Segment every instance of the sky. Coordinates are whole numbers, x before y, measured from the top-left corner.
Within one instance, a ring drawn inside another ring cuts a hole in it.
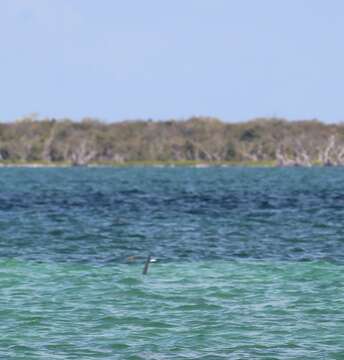
[[[128,119],[181,119],[193,116],[214,116],[226,121],[243,121],[258,117],[282,117],[290,119],[319,119],[326,122],[344,121],[344,0],[124,0],[0,0],[0,121],[12,121],[34,112],[39,117],[67,117],[78,120],[84,117],[94,117],[106,121],[116,121]]]

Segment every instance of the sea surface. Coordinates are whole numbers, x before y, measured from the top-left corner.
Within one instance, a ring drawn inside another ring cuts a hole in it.
[[[344,359],[344,168],[165,168],[143,167],[139,168],[0,168],[0,358],[29,360],[80,359],[156,359]],[[147,275],[142,275],[143,264],[150,252],[157,261],[151,264]]]

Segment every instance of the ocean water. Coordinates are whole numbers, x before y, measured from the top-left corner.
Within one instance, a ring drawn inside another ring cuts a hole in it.
[[[280,169],[268,168],[85,168],[47,169],[0,168],[0,359],[311,359],[344,359],[344,170],[340,168]],[[150,252],[158,261],[151,264],[147,276],[142,275],[143,263]]]

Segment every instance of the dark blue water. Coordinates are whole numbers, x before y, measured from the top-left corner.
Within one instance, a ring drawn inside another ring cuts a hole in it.
[[[341,262],[344,258],[344,247],[342,222],[344,214],[344,171],[340,169],[242,169],[238,168],[194,169],[166,169],[144,168],[116,169],[107,168],[95,169],[0,169],[0,256],[43,261],[62,261],[91,262],[97,264],[126,261],[127,256],[144,255],[149,251],[165,261],[187,261],[247,258],[303,261],[321,259]]]
[[[344,233],[343,228],[344,204],[344,170],[340,168],[282,169],[224,168],[50,168],[42,169],[4,168],[0,171],[0,334],[0,356],[5,359],[273,359],[344,359],[344,298],[343,287]],[[158,259],[151,264],[148,277],[141,274],[144,261],[149,251]]]

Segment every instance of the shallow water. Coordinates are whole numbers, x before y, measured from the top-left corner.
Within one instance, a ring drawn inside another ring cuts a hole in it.
[[[133,168],[127,169],[95,168],[94,169],[0,169],[0,356],[5,359],[307,359],[340,359],[344,357],[343,237],[344,191],[344,170],[337,168],[289,169],[193,168]],[[148,277],[141,275],[144,259],[150,251],[159,261],[151,264]]]

